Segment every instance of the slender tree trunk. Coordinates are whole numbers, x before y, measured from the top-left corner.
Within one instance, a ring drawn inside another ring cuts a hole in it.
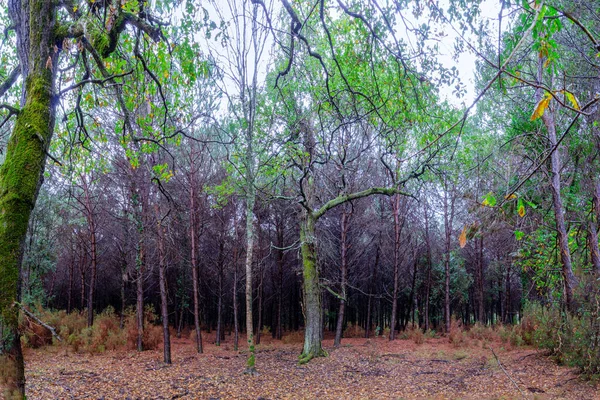
[[[343,333],[346,300],[347,296],[347,291],[348,259],[348,238],[347,238],[351,214],[352,213],[347,211],[346,207],[344,207],[341,218],[341,236],[340,240],[341,252],[340,268],[341,276],[341,295],[338,312],[336,330],[334,342],[334,347],[338,348],[340,346]]]
[[[477,298],[478,312],[477,319],[480,323],[484,323],[484,286],[483,263],[484,263],[483,256],[483,235],[479,239],[479,244],[477,247],[477,260],[476,264],[477,272],[476,270],[477,278]]]
[[[392,199],[392,210],[394,221],[394,261],[393,284],[392,311],[390,327],[390,333],[389,340],[395,340],[397,309],[397,305],[399,286],[399,267],[400,261],[399,257],[400,245],[400,239],[401,229],[399,216],[400,208],[400,199],[399,195],[395,195]]]
[[[127,267],[125,263],[125,266],[121,268],[120,290],[121,305],[120,320],[120,327],[121,331],[124,327],[125,313],[125,306],[126,302],[125,293],[125,286],[127,278],[127,273],[126,271]]]
[[[418,266],[418,256],[415,248],[412,276],[411,290],[410,294],[409,307],[412,307],[412,311],[411,316],[413,327],[415,326],[415,316],[417,309],[416,282]],[[415,246],[417,245],[415,242]]]
[[[238,305],[237,294],[238,272],[238,246],[235,246],[234,253],[233,261],[234,265],[233,288],[232,300],[233,304],[233,312],[234,334],[234,351],[238,351],[239,341],[239,326]]]
[[[278,251],[277,264],[278,269],[277,296],[277,318],[276,339],[281,340],[282,338],[282,309],[283,287],[283,280],[284,254],[283,248],[284,244],[283,229],[283,223],[279,223],[277,229],[278,247],[279,247]]]
[[[194,322],[196,342],[196,349],[197,353],[203,353],[203,348],[200,322],[199,287],[199,273],[198,262],[196,253],[197,249],[196,238],[197,240],[197,221],[196,206],[195,202],[196,198],[196,194],[194,188],[195,183],[193,175],[190,178],[190,242],[191,252],[190,257],[192,269],[193,303]]]
[[[161,315],[163,330],[163,361],[167,364],[171,364],[171,347],[169,325],[168,300],[167,292],[166,271],[166,256],[165,247],[164,228],[162,224],[162,219],[159,207],[155,203],[155,212],[157,220],[157,234],[159,265],[159,283],[161,303]]]
[[[90,236],[91,268],[90,275],[90,279],[88,291],[87,312],[87,326],[92,327],[94,316],[93,307],[94,293],[97,275],[97,245],[96,224],[93,207],[91,200],[90,191],[86,177],[82,174],[81,176],[84,193],[84,201],[86,217]]]
[[[507,266],[505,281],[505,302],[504,313],[505,315],[503,321],[506,323],[512,323],[512,317],[511,302],[512,304],[511,297],[511,263],[508,261]]]
[[[221,239],[219,246],[219,252],[217,264],[218,270],[218,288],[217,311],[217,325],[215,341],[215,346],[220,346],[221,342],[222,330],[222,308],[223,286],[223,279],[224,257],[224,238]]]
[[[144,326],[144,278],[146,258],[145,247],[145,231],[144,214],[146,210],[145,197],[141,189],[137,190],[135,186],[132,189],[132,202],[134,210],[134,216],[138,233],[137,249],[136,253],[136,312],[137,334],[137,351],[140,352],[144,350],[143,346]]]
[[[432,266],[432,262],[431,247],[429,231],[428,206],[426,202],[424,204],[425,228],[425,241],[427,257],[427,267],[426,290],[425,298],[424,313],[425,331],[429,331],[430,327],[429,307],[430,299],[431,282]]]
[[[72,310],[73,284],[74,284],[74,273],[75,255],[75,251],[73,247],[73,245],[71,245],[71,258],[69,268],[69,274],[68,291],[67,310],[67,314],[70,314]]]
[[[245,261],[246,283],[246,324],[247,340],[249,353],[247,362],[246,373],[251,374],[255,374],[255,350],[253,328],[253,302],[252,298],[253,284],[253,273],[252,268],[254,240],[254,214],[255,192],[253,179],[250,179],[251,184],[247,186],[248,193],[246,199],[246,257]]]
[[[81,307],[80,309],[82,313],[85,307],[85,265],[86,261],[85,256],[85,249],[83,248],[83,244],[81,244],[80,250],[81,249],[79,269],[80,269],[80,286],[81,284],[80,293],[80,303]]]
[[[448,186],[447,177],[444,177],[444,202],[443,206],[444,218],[445,242],[444,261],[445,279],[444,288],[445,292],[444,297],[444,310],[445,332],[449,334],[451,327],[450,291],[450,260],[451,238],[451,227],[453,218],[454,204],[454,200],[448,198],[450,194]]]

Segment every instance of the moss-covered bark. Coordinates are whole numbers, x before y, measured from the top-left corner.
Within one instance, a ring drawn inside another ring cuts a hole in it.
[[[302,212],[300,232],[301,249],[303,268],[303,298],[305,322],[305,333],[303,351],[299,358],[300,364],[305,363],[316,357],[324,356],[327,354],[323,349],[321,345],[322,337],[322,320],[321,297],[321,290],[319,284],[319,275],[316,254],[315,231],[315,220],[314,215],[306,210]]]
[[[2,395],[6,398],[23,398],[25,381],[23,360],[20,343],[20,333],[18,327],[18,309],[14,304],[20,300],[20,270],[23,253],[23,246],[27,231],[29,218],[35,204],[43,176],[48,145],[53,134],[55,109],[53,101],[54,73],[57,56],[51,52],[53,26],[55,19],[53,3],[42,0],[35,0],[24,4],[10,5],[14,7],[19,6],[23,13],[19,19],[21,23],[29,25],[28,37],[19,39],[20,46],[19,57],[22,65],[27,65],[22,108],[17,116],[13,132],[8,142],[5,161],[0,169],[0,313],[5,325],[10,332],[7,355],[3,369],[10,378],[2,382]]]

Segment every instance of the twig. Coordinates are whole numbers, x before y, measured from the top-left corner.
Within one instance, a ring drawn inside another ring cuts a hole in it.
[[[498,357],[495,352],[491,346],[489,346],[489,348],[494,356],[499,366],[504,373],[510,380],[513,384],[516,387],[523,397],[526,397],[524,392],[521,390],[517,384],[508,373],[501,363]]]
[[[58,341],[62,342],[61,338],[57,333],[54,327],[51,326],[45,323],[32,313],[24,307],[21,303],[15,302],[14,304],[18,306],[25,314],[37,322],[37,323],[50,331],[54,337],[56,337]]]

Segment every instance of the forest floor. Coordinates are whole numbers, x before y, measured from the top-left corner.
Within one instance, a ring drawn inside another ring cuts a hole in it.
[[[189,338],[173,339],[173,365],[165,365],[162,361],[162,349],[139,353],[132,351],[109,351],[99,354],[74,353],[62,346],[26,351],[27,399],[347,399],[400,399],[407,398],[450,399],[513,399],[520,398],[543,399],[600,399],[600,392],[598,387],[579,378],[573,369],[558,366],[540,352],[531,348],[506,349],[502,343],[472,343],[467,347],[452,347],[446,338],[428,339],[422,345],[410,340],[388,341],[382,338],[368,339],[343,339],[341,348],[333,349],[333,340],[324,340],[324,346],[329,352],[329,357],[316,359],[305,365],[297,365],[297,357],[301,350],[301,343],[286,344],[266,338],[258,348],[256,359],[258,376],[243,375],[247,353],[233,351],[229,338],[220,347],[205,342],[205,354],[196,355],[194,343]],[[489,347],[493,348],[506,372],[501,368]]]

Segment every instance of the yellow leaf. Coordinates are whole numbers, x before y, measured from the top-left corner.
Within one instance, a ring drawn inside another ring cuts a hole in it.
[[[567,99],[572,105],[574,109],[579,110],[580,108],[579,104],[576,98],[571,92],[565,91],[565,95]]]
[[[465,226],[462,231],[459,237],[459,246],[462,248],[464,248],[466,244],[467,238],[467,226]]]
[[[514,193],[506,196],[505,197],[506,200],[511,200],[517,198],[517,197]]]
[[[543,116],[543,115],[545,111],[548,107],[551,99],[552,99],[552,95],[548,92],[537,104],[532,115],[530,119],[532,121],[534,121]]]
[[[525,213],[525,209],[524,205],[521,205],[518,209],[518,214],[520,217],[524,217]]]

